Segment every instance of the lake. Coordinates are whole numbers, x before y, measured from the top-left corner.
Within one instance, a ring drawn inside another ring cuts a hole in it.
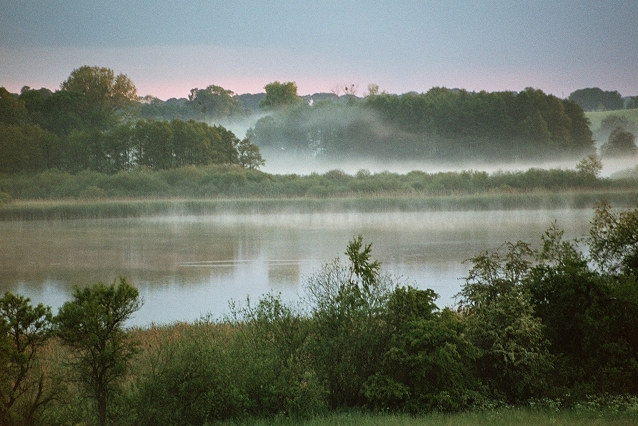
[[[267,292],[280,293],[284,301],[295,302],[301,298],[305,279],[337,256],[343,258],[347,242],[360,233],[366,242],[371,242],[373,258],[381,261],[383,270],[418,288],[431,288],[439,294],[438,306],[452,305],[470,265],[464,261],[486,250],[497,249],[503,242],[522,240],[538,245],[541,234],[555,219],[569,239],[586,235],[593,215],[592,209],[538,210],[461,212],[388,212],[366,213],[348,212],[214,215],[91,220],[0,222],[0,292],[10,291],[30,297],[33,302],[52,306],[54,312],[71,297],[73,285],[85,285],[100,281],[108,283],[123,275],[139,289],[145,303],[129,324],[143,326],[195,320],[207,314],[217,317],[229,312],[229,301],[245,302],[247,296],[254,301]]]

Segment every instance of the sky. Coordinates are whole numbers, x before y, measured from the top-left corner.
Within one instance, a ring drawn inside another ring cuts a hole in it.
[[[295,81],[299,94],[340,91],[342,87],[354,85],[358,95],[366,95],[369,83],[388,93],[425,92],[433,87],[459,88],[474,91],[519,91],[530,86],[564,98],[577,89],[592,87],[618,91],[624,96],[638,96],[638,0],[419,0],[415,1],[347,0],[207,1],[129,0],[0,0],[0,85],[17,94],[22,87],[58,89],[74,69],[84,65],[107,67],[127,75],[136,85],[139,96],[150,95],[163,99],[187,97],[191,89],[215,84],[238,94],[263,92],[266,84],[275,81]]]

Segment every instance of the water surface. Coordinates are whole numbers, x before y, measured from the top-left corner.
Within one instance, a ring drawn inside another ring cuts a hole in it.
[[[358,234],[373,245],[373,257],[381,261],[383,270],[416,287],[433,289],[440,295],[439,306],[452,305],[470,265],[463,262],[483,251],[498,248],[503,242],[522,240],[537,244],[542,233],[555,219],[564,230],[567,238],[585,236],[594,211],[584,210],[541,210],[466,212],[421,212],[249,214],[93,220],[0,222],[0,291],[10,291],[28,296],[33,302],[49,304],[55,310],[71,297],[73,285],[85,285],[101,281],[107,283],[125,275],[140,291],[145,303],[130,324],[138,325],[191,321],[209,313],[215,317],[229,312],[229,301],[255,300],[267,292],[281,293],[283,300],[294,302],[302,296],[305,279],[335,257],[342,257],[348,241]]]

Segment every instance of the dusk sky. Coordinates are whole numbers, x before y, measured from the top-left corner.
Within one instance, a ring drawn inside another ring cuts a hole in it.
[[[338,87],[355,84],[362,96],[371,82],[390,93],[425,92],[435,86],[480,91],[520,90],[531,86],[563,98],[576,89],[592,87],[619,91],[623,96],[638,95],[638,0],[561,0],[517,1],[507,0],[373,1],[324,0],[315,2],[295,0],[265,1],[70,0],[16,1],[0,0],[0,85],[17,94],[23,86],[57,90],[73,69],[86,65],[104,66],[129,76],[142,96],[149,94],[160,98],[187,97],[191,89],[215,84],[238,93],[258,93],[271,81],[295,81],[301,94],[329,92]]]

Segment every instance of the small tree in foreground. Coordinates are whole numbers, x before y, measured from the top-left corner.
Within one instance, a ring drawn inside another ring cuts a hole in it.
[[[533,261],[534,252],[527,243],[519,241],[515,243],[505,243],[501,249],[493,252],[485,252],[471,259],[473,265],[459,295],[461,312],[467,319],[469,328],[468,337],[478,350],[477,364],[481,378],[496,397],[511,402],[518,402],[541,393],[545,386],[545,379],[552,365],[552,357],[549,351],[549,341],[545,338],[543,322],[535,314],[531,297],[524,285]]]
[[[105,285],[101,283],[81,289],[75,289],[72,301],[66,302],[61,308],[57,317],[58,334],[64,343],[73,349],[73,363],[79,382],[85,389],[88,395],[96,400],[99,425],[107,424],[107,411],[109,399],[117,389],[117,382],[125,375],[129,361],[136,352],[136,345],[129,340],[124,330],[124,322],[142,306],[137,289],[130,285],[124,278],[120,278],[119,284]]]
[[[362,386],[369,376],[376,372],[383,357],[388,337],[382,318],[390,293],[396,285],[392,278],[381,273],[380,262],[371,260],[371,244],[364,244],[362,237],[358,236],[349,242],[346,252],[347,262],[337,259],[323,266],[321,270],[308,278],[306,287],[307,297],[313,321],[313,328],[309,344],[314,357],[315,368],[319,376],[326,384],[329,394],[328,399],[332,407],[356,406],[365,402]]]
[[[51,394],[46,392],[45,387],[46,376],[37,368],[38,360],[38,353],[50,335],[52,314],[50,308],[42,305],[32,306],[28,298],[7,292],[0,300],[0,424],[4,425],[17,424],[29,424],[33,421],[37,411],[51,400]]]

